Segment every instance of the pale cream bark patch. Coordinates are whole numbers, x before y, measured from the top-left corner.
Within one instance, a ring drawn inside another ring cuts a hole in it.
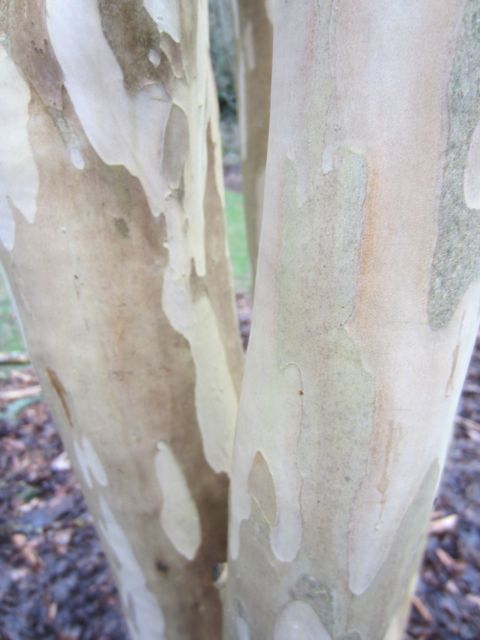
[[[265,6],[268,18],[273,25],[274,18],[275,4],[277,0],[265,0]]]
[[[151,63],[153,64],[153,66],[157,67],[160,65],[161,61],[161,57],[160,53],[156,50],[155,49],[151,49],[148,54],[148,58]]]
[[[265,168],[258,170],[256,181],[255,189],[255,193],[256,199],[258,203],[263,203],[264,192],[265,186]],[[257,238],[260,239],[261,227],[261,216],[256,216],[256,228]]]
[[[193,301],[187,291],[176,284],[174,272],[169,271],[166,275],[163,299],[163,307],[173,326],[186,337],[190,344],[197,371],[195,394],[198,417],[202,433],[206,457],[211,467],[218,473],[223,472],[230,473],[234,436],[234,429],[237,413],[237,397],[224,352],[218,352],[219,336],[217,322],[210,303],[206,298],[201,298],[197,301]]]
[[[7,198],[1,195],[0,196],[0,239],[4,247],[8,250],[12,250],[14,246],[15,234],[15,222],[10,204]]]
[[[123,606],[129,614],[127,620],[130,632],[134,640],[163,640],[165,636],[165,623],[162,611],[155,597],[149,590],[139,564],[128,540],[114,516],[106,500],[100,497],[99,502],[100,506],[101,518],[99,529],[105,544],[113,553],[118,564],[117,572]]]
[[[245,58],[247,65],[248,70],[253,70],[256,64],[255,45],[253,35],[253,26],[252,21],[248,20],[244,28],[243,37],[243,43],[245,54]]]
[[[108,477],[101,463],[100,459],[91,442],[86,436],[82,436],[79,440],[74,440],[74,449],[77,462],[85,482],[89,488],[94,488],[94,481],[103,487],[108,486]]]
[[[180,24],[179,3],[174,1],[166,2],[163,0],[144,0],[144,4],[145,8],[156,23],[160,31],[168,34],[175,42],[180,42]]]
[[[268,380],[269,389],[275,389],[270,406],[266,407],[259,418],[262,424],[262,431],[255,431],[255,427],[248,417],[249,406],[241,401],[239,420],[251,428],[243,428],[237,432],[235,443],[234,479],[231,491],[231,501],[233,506],[230,517],[230,552],[233,559],[238,559],[240,551],[240,532],[242,521],[249,519],[251,509],[251,497],[248,485],[249,476],[257,452],[261,452],[271,474],[276,500],[276,517],[270,533],[270,539],[272,550],[278,560],[285,562],[292,561],[299,550],[302,538],[302,524],[300,507],[301,477],[298,468],[291,458],[292,452],[296,450],[301,426],[303,385],[300,371],[294,363],[288,363],[279,367],[276,362],[251,362],[250,366],[259,366],[262,371],[262,379]],[[242,397],[254,398],[263,392],[260,386],[253,387],[253,382],[247,371]]]
[[[80,149],[74,146],[70,151],[70,157],[71,161],[75,168],[81,171],[85,168],[85,160],[82,153]]]
[[[156,473],[163,498],[160,517],[161,524],[165,532],[177,551],[190,560],[194,558],[201,544],[201,531],[200,520],[197,508],[182,471],[170,447],[164,441],[157,445],[158,452],[155,457],[155,463]]]
[[[309,640],[331,640],[331,636],[326,630],[313,608],[307,603],[303,601],[292,601],[282,610],[277,619],[274,632],[274,640],[292,640],[296,639]]]
[[[38,173],[28,136],[28,128],[30,91],[20,72],[9,56],[3,44],[0,44],[0,85],[2,93],[0,104],[0,120],[2,124],[2,134],[0,138],[0,240],[7,250],[13,250],[15,235],[15,224],[12,206],[19,210],[28,222],[33,223],[37,206],[36,201],[39,184]]]
[[[240,616],[238,616],[235,621],[235,623],[237,638],[236,640],[250,640],[250,634],[248,625],[246,621]]]
[[[415,592],[417,581],[417,574],[411,577],[409,584],[405,592],[405,596],[403,601],[393,616],[391,622],[385,635],[384,640],[397,640],[404,636],[405,622],[412,606],[412,598]]]

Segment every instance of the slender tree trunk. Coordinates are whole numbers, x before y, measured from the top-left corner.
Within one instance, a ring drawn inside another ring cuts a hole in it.
[[[272,67],[273,27],[273,0],[231,0],[236,38],[237,64],[238,119],[240,131],[245,213],[252,277],[255,280],[262,215],[270,110],[270,94]]]
[[[401,638],[430,511],[449,441],[455,409],[478,328],[480,246],[480,6],[477,0],[444,2],[347,0],[318,2],[278,0],[276,10],[271,128],[266,183],[266,201],[252,332],[237,431],[232,478],[226,638],[260,640],[376,640]]]
[[[223,190],[216,99],[208,56],[207,2],[114,0],[38,0],[5,0],[1,3],[0,86],[0,232],[3,262],[15,296],[33,362],[80,479],[117,579],[133,639],[219,638],[222,611],[212,569],[225,558],[227,474],[229,470],[242,357],[237,334],[223,220]]]

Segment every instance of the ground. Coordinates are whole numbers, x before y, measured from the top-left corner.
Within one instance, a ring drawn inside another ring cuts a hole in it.
[[[55,427],[41,398],[41,391],[34,373],[28,365],[5,363],[10,359],[3,354],[0,361],[0,411],[0,640],[128,640],[128,634],[121,615],[118,596],[84,501]],[[480,633],[480,341],[472,361],[455,425],[455,434],[440,492],[435,503],[419,584],[413,602],[406,639],[453,640],[479,640]],[[249,277],[240,195],[228,193],[227,202],[230,248],[237,286],[246,288]],[[17,351],[23,347],[4,292],[0,287],[0,351]],[[240,329],[246,345],[250,320],[250,307],[247,294],[238,294],[237,301]]]

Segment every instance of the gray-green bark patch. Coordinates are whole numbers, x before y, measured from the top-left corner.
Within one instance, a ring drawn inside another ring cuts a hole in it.
[[[458,34],[455,57],[451,74],[448,96],[449,131],[438,224],[438,237],[433,261],[428,309],[430,327],[437,330],[447,325],[469,284],[480,276],[480,212],[470,209],[466,206],[464,194],[464,176],[470,142],[480,115],[480,3],[476,0],[469,0],[466,6],[463,22]]]
[[[298,333],[298,315],[316,323],[318,330],[325,331],[338,328],[347,322],[354,309],[359,273],[359,261],[368,175],[365,158],[347,149],[339,150],[340,161],[338,169],[324,176],[313,175],[307,177],[306,195],[302,194],[302,180],[298,177],[295,164],[287,159],[285,167],[285,188],[282,200],[282,243],[279,282],[279,315],[280,345],[289,345]]]
[[[351,516],[358,490],[367,472],[375,409],[375,381],[363,362],[361,350],[349,333],[346,325],[353,314],[358,291],[365,202],[368,182],[368,168],[365,158],[347,148],[338,149],[338,166],[326,175],[313,169],[299,176],[302,166],[286,160],[283,179],[285,186],[280,206],[282,235],[281,240],[277,312],[279,351],[277,355],[279,365],[294,361],[301,371],[304,382],[302,422],[297,458],[303,480],[302,511],[306,518],[316,517],[305,526],[302,552],[309,565],[309,585],[317,584],[317,592],[309,590],[308,601],[330,632],[347,627],[347,608],[338,608],[335,603],[347,602],[350,596],[348,589],[338,588],[338,583],[348,581],[348,544]],[[306,582],[295,585],[302,595]],[[337,504],[345,505],[340,511]]]

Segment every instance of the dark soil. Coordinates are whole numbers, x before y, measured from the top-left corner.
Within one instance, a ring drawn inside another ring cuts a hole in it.
[[[38,381],[29,368],[5,374],[0,380],[0,640],[128,640],[128,634],[121,615],[118,596],[79,487],[72,475],[70,465],[47,409],[39,400]],[[407,638],[441,640],[480,640],[480,342],[471,365],[455,428],[455,435],[441,489],[436,501],[419,583],[410,618]],[[249,329],[249,305],[245,297],[239,296],[238,304],[242,336],[246,342]]]
[[[0,429],[0,637],[4,640],[127,640],[128,636],[120,611],[118,597],[81,491],[73,475],[57,431],[44,404],[35,402],[37,381],[32,371],[14,372],[0,384],[0,406],[4,409]],[[24,391],[33,395],[11,401],[5,400],[9,393]]]

